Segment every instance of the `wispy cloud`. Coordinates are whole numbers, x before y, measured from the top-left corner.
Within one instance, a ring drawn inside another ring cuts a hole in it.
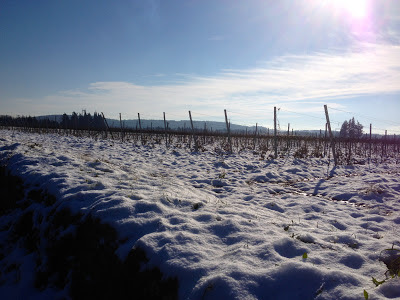
[[[169,84],[144,86],[128,82],[97,82],[90,84],[86,90],[65,91],[58,94],[49,96],[37,103],[35,107],[57,111],[64,110],[68,112],[74,109],[102,110],[114,114],[122,112],[132,116],[139,112],[153,116],[155,112],[161,115],[163,111],[185,115],[188,109],[201,113],[212,115],[225,109],[251,114],[260,113],[265,110],[269,111],[273,105],[290,107],[296,111],[311,112],[321,108],[321,102],[340,103],[339,99],[380,94],[396,93],[400,92],[400,46],[396,45],[363,44],[352,50],[342,53],[317,53],[306,55],[287,55],[279,57],[256,68],[244,70],[225,70],[214,76],[185,76],[175,83]]]

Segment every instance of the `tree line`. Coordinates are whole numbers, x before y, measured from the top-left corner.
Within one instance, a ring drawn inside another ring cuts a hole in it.
[[[61,121],[59,118],[57,121],[57,116],[51,117],[43,117],[39,118],[30,116],[21,116],[13,117],[4,115],[0,117],[0,126],[13,126],[18,127],[41,128],[57,128],[68,129],[101,130],[105,129],[105,125],[104,120],[102,115],[96,112],[92,115],[84,111],[83,113],[79,113],[73,112],[70,116],[65,113],[61,116]]]
[[[61,120],[60,125],[63,128],[82,129],[104,129],[105,125],[104,120],[102,115],[96,112],[94,112],[93,117],[90,113],[86,113],[86,111],[85,110],[83,114],[78,114],[74,111],[69,117],[65,112],[62,116]]]

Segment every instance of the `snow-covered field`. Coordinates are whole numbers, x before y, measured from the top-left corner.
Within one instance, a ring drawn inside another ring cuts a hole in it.
[[[263,160],[251,151],[231,154],[218,154],[213,152],[191,153],[188,149],[168,148],[164,145],[144,146],[115,141],[67,136],[31,134],[1,130],[0,135],[0,160],[16,175],[21,176],[28,188],[39,188],[56,197],[56,201],[49,209],[35,204],[25,209],[33,209],[36,217],[52,209],[60,210],[67,207],[74,213],[90,214],[115,228],[120,242],[116,252],[123,261],[133,247],[141,247],[150,260],[145,267],[158,266],[165,276],[177,276],[179,283],[179,299],[364,299],[364,289],[371,299],[400,298],[400,279],[389,275],[387,263],[400,255],[400,247],[400,165],[390,161],[384,163],[334,167],[326,158],[297,159],[290,157],[274,160]],[[34,289],[34,270],[38,268],[32,255],[27,255],[17,243],[0,262],[0,295],[3,300],[10,296],[46,298],[53,294],[48,288],[41,292]],[[4,271],[13,263],[20,266],[19,280],[15,280],[13,273]],[[6,228],[11,216],[0,216],[0,228]],[[45,223],[37,217],[37,228]],[[377,286],[371,278],[385,282]],[[60,235],[74,230],[68,227]]]

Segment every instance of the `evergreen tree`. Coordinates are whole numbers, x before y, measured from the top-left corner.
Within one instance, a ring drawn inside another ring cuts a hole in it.
[[[70,120],[67,114],[65,112],[62,116],[61,124],[62,128],[68,128],[70,123]]]
[[[76,112],[73,112],[71,116],[71,124],[70,124],[72,128],[77,129],[78,127],[78,116]]]
[[[363,132],[363,125],[361,124],[357,121],[355,121],[354,117],[348,121],[344,121],[341,127],[340,133],[340,137],[347,138],[359,138],[362,136]]]

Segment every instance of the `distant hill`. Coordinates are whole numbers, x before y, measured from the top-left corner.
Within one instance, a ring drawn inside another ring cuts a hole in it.
[[[207,121],[193,121],[193,125],[196,130],[202,130],[206,129],[218,132],[226,132],[226,126],[225,122]],[[168,128],[172,130],[180,130],[191,129],[191,125],[189,120],[182,120],[178,121],[174,120],[167,120]],[[142,129],[164,129],[164,120],[153,120],[141,119],[141,125]],[[232,132],[239,133],[254,133],[256,128],[253,126],[247,126],[235,124],[231,124],[230,127]],[[138,119],[122,120],[124,128],[134,129],[139,128],[139,123]],[[296,135],[306,136],[319,135],[320,131],[318,130],[295,130]],[[35,117],[40,120],[45,119],[54,120],[60,123],[62,119],[62,115],[46,115]],[[110,127],[119,128],[120,126],[120,121],[116,119],[106,118],[107,121]],[[258,126],[258,132],[261,134],[266,134],[269,129],[269,134],[273,135],[273,128],[268,129],[268,128],[262,126]],[[286,130],[283,130],[278,133],[282,135],[286,134]],[[334,132],[335,136],[339,134],[339,132]],[[323,130],[322,134],[324,134]]]
[[[195,129],[200,130],[204,130],[205,127],[208,130],[219,131],[221,132],[226,131],[226,126],[225,122],[205,121],[193,121],[193,125]],[[173,120],[167,120],[168,128],[174,130],[191,129],[191,125],[189,120],[183,120],[179,121]],[[164,120],[153,120],[141,119],[141,125],[143,129],[164,129]],[[246,128],[248,132],[255,132],[255,126],[246,126],[234,124],[231,124],[231,131],[239,132],[246,132]],[[138,119],[130,119],[128,120],[123,120],[123,127],[132,129],[139,128],[139,123]],[[39,116],[35,117],[39,120],[43,120],[46,119],[54,121],[61,122],[62,118],[62,115],[47,115],[43,116]],[[116,119],[106,118],[107,121],[110,127],[120,128],[120,121]],[[258,127],[259,132],[265,133],[268,129],[264,127]],[[67,115],[70,117],[72,115]]]
[[[45,115],[43,116],[36,116],[35,118],[39,120],[46,120],[46,119],[48,120],[55,121],[60,123],[62,119],[62,115]]]
[[[200,130],[204,130],[204,129],[222,132],[226,130],[226,126],[225,122],[207,121],[193,121],[193,125],[195,129]],[[174,130],[191,129],[191,124],[189,120],[183,120],[179,121],[173,120],[167,120],[167,124],[168,128]],[[141,125],[143,129],[147,129],[154,128],[164,129],[164,120],[148,120],[144,119],[146,120],[141,120]],[[241,131],[246,132],[246,128],[250,132],[255,131],[255,126],[248,126],[250,127],[234,124],[230,124],[231,131]],[[139,127],[139,120],[126,120],[122,122],[126,128],[134,128]],[[107,119],[110,126],[119,127],[120,125],[119,120]],[[261,130],[267,131],[266,127]]]

